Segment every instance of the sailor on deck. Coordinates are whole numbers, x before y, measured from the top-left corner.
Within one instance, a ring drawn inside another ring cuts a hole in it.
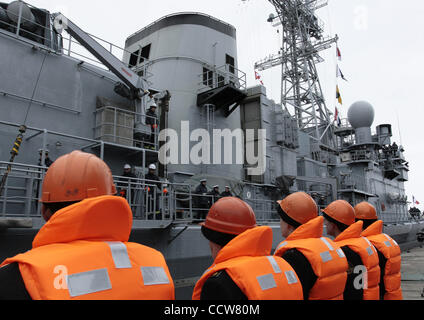
[[[200,219],[203,220],[205,219],[207,214],[207,210],[209,209],[209,202],[207,194],[208,194],[207,183],[207,179],[202,179],[199,184],[196,188],[194,192],[193,201],[193,203],[196,209],[196,219]]]
[[[271,227],[257,227],[255,215],[251,207],[240,199],[232,197],[227,197],[220,200],[212,206],[205,222],[202,226],[202,233],[210,242],[211,251],[214,263],[203,275],[196,285],[193,294],[193,300],[303,300],[302,288],[298,278],[294,271],[287,262],[280,258],[271,256],[273,235]]]
[[[231,188],[228,186],[226,186],[225,189],[225,191],[220,194],[222,195],[219,195],[223,198],[224,197],[233,197],[233,195],[231,191]]]
[[[275,255],[284,259],[291,265],[297,274],[302,284],[304,300],[343,300],[343,294],[346,282],[348,265],[345,255],[338,245],[328,238],[323,238],[323,217],[318,217],[318,208],[314,200],[307,193],[299,192],[286,197],[283,201],[279,201],[277,209],[281,219],[281,226],[282,236],[286,238],[276,249]]]
[[[91,154],[76,151],[58,159],[49,169],[43,184],[42,201],[43,205],[42,214],[47,222],[37,235],[33,243],[33,249],[3,262],[0,271],[0,299],[65,300],[174,300],[174,285],[163,255],[154,249],[138,244],[128,242],[132,225],[132,212],[125,198],[113,196],[116,190],[110,169],[103,161]]]
[[[344,300],[379,300],[379,292],[380,272],[378,255],[373,245],[365,238],[361,236],[363,223],[362,221],[355,222],[355,215],[354,208],[347,202],[343,200],[337,200],[323,210],[323,214],[328,235],[335,237],[335,241],[341,248],[346,256],[349,265],[347,282],[344,293]],[[364,266],[366,270],[361,270]]]
[[[402,300],[403,298],[401,286],[401,249],[395,240],[383,232],[383,221],[378,220],[376,209],[368,202],[363,202],[354,207],[356,220],[364,223],[362,236],[367,238],[371,242],[378,252],[381,275],[380,282],[380,300]]]

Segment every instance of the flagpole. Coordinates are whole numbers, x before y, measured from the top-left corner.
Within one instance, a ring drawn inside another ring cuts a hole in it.
[[[396,107],[396,113],[398,125],[399,135],[400,139],[400,143],[403,147],[402,138],[400,124],[400,120],[398,110]]]

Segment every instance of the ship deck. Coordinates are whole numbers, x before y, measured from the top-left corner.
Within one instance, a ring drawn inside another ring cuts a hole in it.
[[[424,300],[424,297],[422,297],[424,286],[424,247],[419,247],[406,251],[402,252],[402,284],[403,296],[404,300]]]

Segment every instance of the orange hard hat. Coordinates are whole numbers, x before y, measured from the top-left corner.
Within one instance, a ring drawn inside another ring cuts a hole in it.
[[[227,234],[238,235],[248,230],[256,227],[256,218],[253,209],[245,202],[238,198],[232,197],[227,197],[221,199],[214,204],[211,208],[206,219],[205,223],[201,224],[203,226],[211,230]]]
[[[378,218],[376,210],[374,206],[367,202],[362,202],[357,205],[354,207],[355,215],[356,219],[375,220],[379,219]]]
[[[318,208],[315,202],[312,197],[307,194],[303,192],[298,192],[288,196],[283,200],[278,202],[282,210],[292,219],[298,223],[302,225],[308,222],[313,219],[318,217]]]
[[[166,194],[168,193],[168,191],[165,187],[165,189],[163,189],[163,193]]]
[[[331,218],[345,225],[349,226],[355,223],[355,214],[354,209],[347,201],[343,200],[339,200],[332,202],[328,207],[321,211],[323,212]]]
[[[92,154],[86,153],[79,151],[78,150],[61,157],[54,162],[47,172],[43,183],[41,203],[54,203],[82,201],[84,199],[107,195],[116,195],[116,190],[111,171],[104,161]]]

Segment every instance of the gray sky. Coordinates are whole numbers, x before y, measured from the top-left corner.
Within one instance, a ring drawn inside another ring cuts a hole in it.
[[[421,97],[422,87],[423,63],[419,59],[423,57],[424,21],[421,16],[424,11],[424,2],[416,0],[397,1],[393,0],[329,0],[329,6],[319,10],[319,16],[325,23],[328,34],[339,34],[339,45],[344,60],[338,64],[349,82],[338,81],[344,103],[339,109],[345,118],[349,106],[357,100],[368,100],[376,109],[376,119],[373,126],[385,123],[393,124],[394,139],[400,145],[399,127],[397,117],[398,113],[401,132],[402,144],[406,150],[405,155],[410,164],[410,180],[406,185],[407,195],[411,201],[413,194],[421,203],[420,208],[424,210],[424,190],[421,186],[421,182],[424,178],[424,167],[421,162],[424,157],[423,145],[424,131],[420,130],[424,118],[423,101]],[[280,46],[280,35],[266,20],[274,7],[266,0],[216,0],[212,1],[196,0],[172,0],[150,1],[120,0],[115,7],[108,2],[97,0],[32,0],[28,0],[32,5],[44,8],[52,12],[60,11],[86,31],[123,47],[126,37],[165,15],[177,12],[190,11],[206,13],[231,24],[237,28],[239,68],[247,74],[248,87],[257,84],[254,78],[254,63],[277,51]],[[323,56],[327,61],[318,67],[328,108],[333,112],[335,105],[336,65],[335,50],[330,49]],[[268,95],[276,101],[280,100],[280,67],[261,73]]]

